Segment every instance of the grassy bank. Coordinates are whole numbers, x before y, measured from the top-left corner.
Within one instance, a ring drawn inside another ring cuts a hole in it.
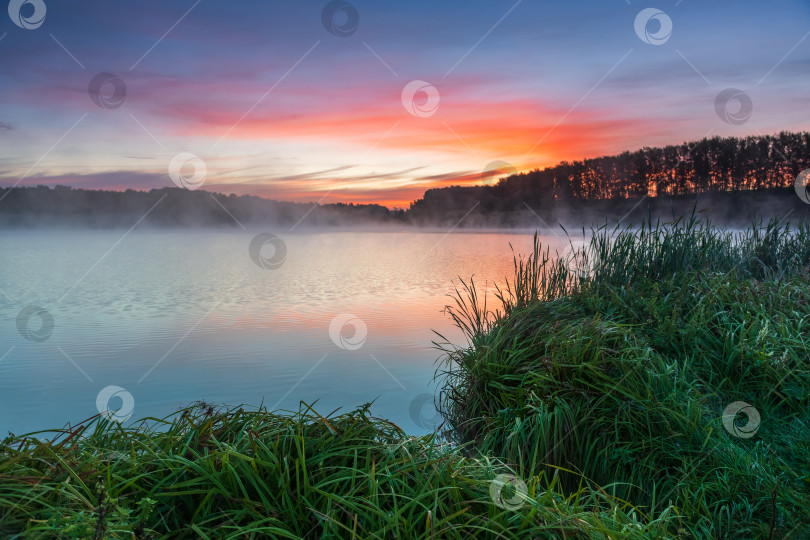
[[[562,467],[578,473],[561,476],[563,488],[575,489],[582,475],[599,484],[609,494],[628,501],[651,520],[674,511],[679,533],[695,537],[809,538],[810,534],[810,374],[807,367],[810,350],[810,229],[791,230],[773,223],[737,234],[727,233],[693,221],[669,227],[647,226],[639,231],[598,231],[574,259],[553,261],[538,247],[530,257],[516,262],[515,278],[498,293],[503,305],[496,314],[489,314],[469,282],[462,287],[452,314],[469,339],[469,347],[447,349],[443,403],[451,438],[482,453],[500,456],[525,478]]]
[[[596,490],[584,488],[563,495],[553,477],[532,478],[520,492],[504,480],[497,498],[492,497],[493,479],[510,472],[498,459],[464,457],[455,450],[435,443],[435,437],[409,437],[391,423],[370,417],[367,406],[348,414],[326,418],[306,409],[294,414],[278,415],[264,411],[214,410],[201,405],[153,424],[153,429],[125,429],[100,418],[51,444],[27,438],[5,440],[0,457],[0,536],[84,538],[432,538],[618,537],[639,538],[659,524],[648,525],[629,507]]]
[[[514,277],[498,292],[502,305],[490,313],[471,283],[463,283],[451,315],[469,338],[466,347],[445,346],[446,357],[439,371],[445,428],[442,434],[411,438],[391,422],[371,417],[367,406],[347,414],[322,416],[308,407],[289,413],[198,406],[127,428],[99,417],[51,441],[35,435],[8,438],[0,444],[0,537],[129,538],[534,538],[807,537],[810,533],[810,428],[807,324],[810,320],[810,229],[790,230],[772,223],[736,236],[692,222],[630,231],[597,231],[572,260],[557,260],[538,245],[528,258],[516,260]],[[722,417],[735,401],[750,404],[761,417],[756,427],[743,415]]]

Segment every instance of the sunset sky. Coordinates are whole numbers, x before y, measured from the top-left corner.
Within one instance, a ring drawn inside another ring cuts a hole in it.
[[[493,181],[481,175],[493,161],[504,161],[522,171],[560,162],[718,135],[752,135],[810,128],[810,3],[805,0],[664,0],[652,3],[629,0],[570,1],[353,1],[349,2],[188,0],[125,2],[93,1],[13,0],[0,25],[0,185],[64,184],[82,188],[145,189],[173,186],[168,166],[179,152],[197,155],[207,168],[202,189],[288,200],[330,202],[372,202],[405,207],[430,187]],[[725,120],[717,109],[718,95],[731,87],[744,94],[729,101]],[[88,86],[100,72],[119,78],[102,84],[94,102]],[[409,101],[407,88],[420,88]]]

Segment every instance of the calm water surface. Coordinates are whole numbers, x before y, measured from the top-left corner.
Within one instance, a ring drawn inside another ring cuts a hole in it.
[[[87,232],[4,231],[0,237],[0,436],[74,424],[103,410],[131,412],[130,421],[148,416],[164,416],[196,400],[296,410],[300,401],[314,403],[321,414],[340,408],[345,411],[376,399],[372,411],[414,434],[430,431],[433,418],[432,403],[424,398],[436,389],[431,382],[439,353],[432,347],[433,329],[458,343],[462,339],[442,310],[458,276],[502,284],[512,267],[510,243],[520,254],[531,251],[531,233],[361,232],[309,232],[280,234],[287,247],[287,258],[278,269],[262,269],[249,257],[248,244],[257,232],[134,232],[123,238],[125,231]],[[39,342],[26,339],[18,329],[21,310],[31,305],[42,307],[53,318],[53,331],[37,339],[42,319],[33,315],[23,327]],[[108,400],[99,392],[111,385],[124,389]],[[565,246],[561,238],[546,238],[552,246]]]

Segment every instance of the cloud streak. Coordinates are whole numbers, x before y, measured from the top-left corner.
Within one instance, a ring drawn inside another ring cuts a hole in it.
[[[498,25],[509,5],[452,0],[438,4],[420,0],[404,4],[355,2],[361,16],[358,31],[345,39],[331,34],[321,25],[321,1],[213,3],[170,3],[147,0],[134,6],[80,0],[68,6],[50,2],[45,24],[35,32],[20,29],[4,19],[0,85],[4,109],[0,140],[7,152],[5,178],[14,178],[38,163],[25,183],[56,183],[113,189],[167,186],[166,164],[179,152],[192,152],[204,158],[210,173],[205,185],[223,191],[311,201],[320,199],[405,204],[430,187],[477,183],[486,164],[501,159],[522,170],[649,146],[677,143],[707,135],[741,135],[810,128],[804,72],[810,61],[810,40],[799,42],[810,22],[810,10],[803,1],[682,3],[666,10],[675,25],[671,40],[659,47],[639,41],[632,27],[639,6],[588,1],[575,3],[521,3]],[[756,105],[750,122],[740,127],[723,124],[713,110],[714,97],[729,85],[749,92]],[[101,71],[117,74],[126,85],[126,98],[118,110],[102,110],[88,98],[88,82]],[[439,96],[438,110],[426,118],[411,116],[400,101],[403,88],[416,78],[434,84]],[[88,117],[65,141],[49,149],[83,113]],[[633,53],[597,85],[600,78],[630,49]]]

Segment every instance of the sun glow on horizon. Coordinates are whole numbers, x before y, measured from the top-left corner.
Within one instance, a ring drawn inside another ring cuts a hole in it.
[[[425,20],[423,10],[374,4],[362,6],[362,22],[354,35],[341,37],[323,26],[319,14],[323,6],[305,3],[283,6],[250,3],[251,21],[233,19],[229,7],[201,4],[186,17],[180,6],[147,1],[135,12],[106,5],[48,6],[47,30],[29,31],[9,23],[2,45],[7,76],[0,81],[8,107],[0,115],[0,136],[7,154],[0,176],[0,185],[64,184],[89,189],[148,189],[173,186],[166,169],[177,154],[190,152],[206,164],[205,189],[296,201],[334,201],[406,206],[429,189],[453,185],[494,184],[498,179],[486,169],[498,161],[521,173],[572,161],[715,136],[740,136],[810,129],[810,121],[797,112],[805,109],[804,66],[809,51],[802,45],[791,48],[806,32],[807,13],[782,6],[783,17],[754,7],[729,11],[714,5],[684,6],[672,14],[675,31],[665,44],[644,43],[634,31],[635,7],[600,5],[586,16],[577,6],[520,4],[494,28],[504,14],[496,4],[471,12],[466,4],[432,6],[433,19]],[[733,85],[756,105],[743,122],[722,120],[715,101]],[[154,21],[179,21],[164,40]],[[92,95],[94,80],[108,81]],[[24,61],[10,51],[27,50]],[[706,24],[714,25],[711,40],[706,36]],[[721,78],[727,72],[736,73],[733,81]],[[514,55],[516,46],[532,55]],[[423,28],[417,39],[410,29]]]

